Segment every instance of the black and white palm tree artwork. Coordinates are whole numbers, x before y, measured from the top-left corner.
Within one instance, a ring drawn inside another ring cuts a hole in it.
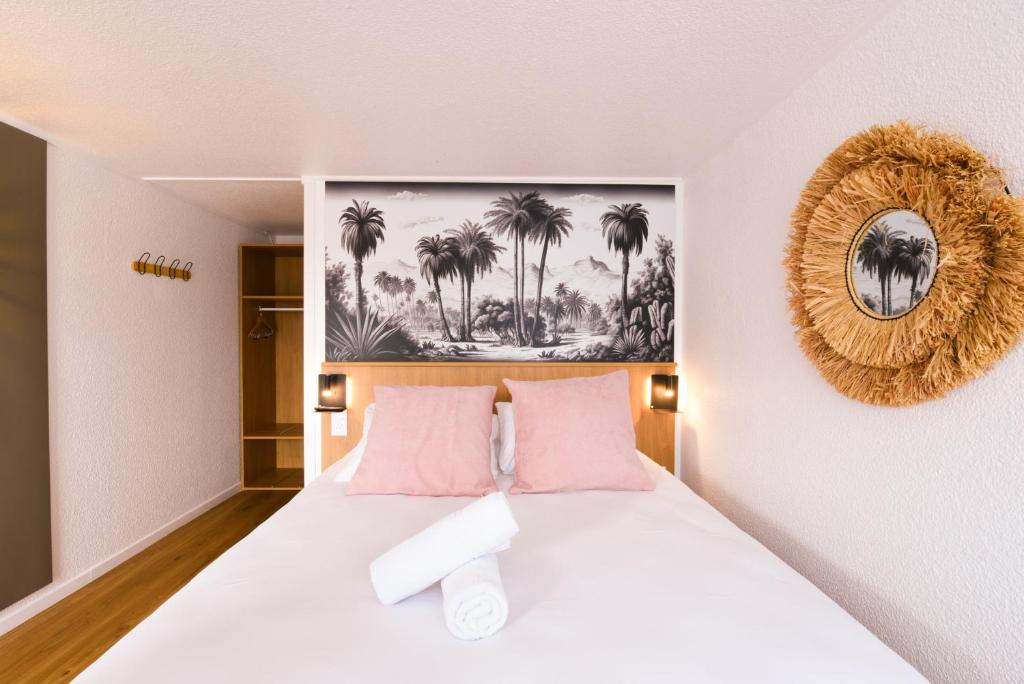
[[[876,218],[864,233],[851,262],[851,278],[856,294],[863,306],[878,317],[900,317],[918,306],[931,287],[938,264],[938,250],[934,234],[924,218],[912,211],[900,210],[886,213]]]
[[[498,183],[410,183],[330,182],[326,189],[326,349],[331,360],[672,361],[675,336],[675,203],[673,186]]]

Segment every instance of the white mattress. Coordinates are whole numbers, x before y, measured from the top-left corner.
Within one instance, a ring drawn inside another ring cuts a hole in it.
[[[368,563],[381,552],[445,514],[465,505],[468,499],[391,496],[345,497],[345,484],[336,482],[337,463],[264,524],[210,565],[81,675],[78,682],[473,682],[832,682],[921,682],[921,676],[820,591],[653,462],[644,459],[658,485],[654,493],[592,492],[512,496],[511,504],[522,530],[499,558],[510,605],[509,623],[496,636],[476,642],[459,641],[446,631],[438,586],[389,608],[377,602],[368,578]]]

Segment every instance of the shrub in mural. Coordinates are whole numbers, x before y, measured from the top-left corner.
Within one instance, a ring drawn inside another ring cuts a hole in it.
[[[378,183],[327,183],[326,308],[326,343],[328,360],[669,361],[673,359],[675,290],[673,242],[675,223],[673,186]]]

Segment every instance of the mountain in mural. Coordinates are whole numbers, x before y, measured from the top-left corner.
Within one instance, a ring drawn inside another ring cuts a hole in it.
[[[575,272],[582,274],[598,273],[602,274],[606,274],[614,278],[620,277],[620,274],[613,273],[605,262],[595,259],[594,257],[588,256],[573,263],[572,267]]]
[[[562,266],[553,266],[545,265],[544,281],[556,285],[560,282],[565,284],[570,289],[579,290],[599,299],[603,299],[615,293],[620,286],[621,274],[613,272],[605,263],[592,257],[587,257],[568,265]],[[478,285],[474,283],[474,292],[498,296],[509,289],[514,278],[514,274],[511,268],[497,267],[492,275]],[[526,267],[525,285],[527,293],[535,293],[539,274],[539,266],[535,263],[528,263]]]
[[[540,272],[539,266],[534,263],[527,264],[527,271],[528,277],[532,277],[536,280]],[[550,268],[546,266],[545,269],[545,277],[547,278],[554,277],[554,275]]]

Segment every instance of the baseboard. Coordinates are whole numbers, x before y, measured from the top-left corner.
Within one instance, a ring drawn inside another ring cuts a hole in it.
[[[240,483],[236,483],[135,542],[75,576],[48,585],[16,604],[5,612],[0,612],[0,635],[11,630],[107,572],[152,544],[240,491]]]

